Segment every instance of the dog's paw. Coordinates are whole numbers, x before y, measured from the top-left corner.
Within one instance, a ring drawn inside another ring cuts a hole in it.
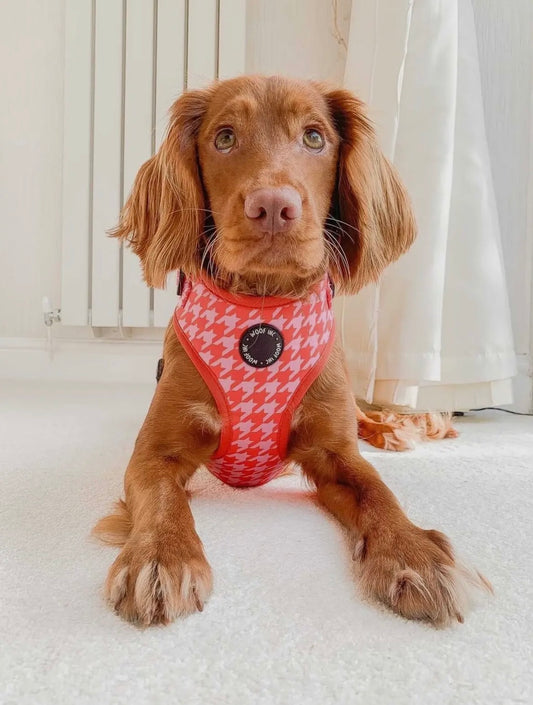
[[[356,557],[360,562],[360,585],[364,594],[385,604],[405,618],[426,621],[436,626],[446,626],[454,621],[463,622],[465,613],[471,603],[473,593],[478,589],[493,592],[490,584],[481,574],[466,567],[455,560],[450,543],[442,533],[434,530],[424,530],[410,524],[398,532],[377,532],[359,541],[356,547]]]
[[[185,550],[177,540],[160,538],[157,541],[130,539],[125,546],[111,567],[104,588],[105,597],[118,614],[127,620],[143,626],[169,623],[178,617],[201,611],[212,590],[212,571],[203,554],[200,543],[192,549]]]

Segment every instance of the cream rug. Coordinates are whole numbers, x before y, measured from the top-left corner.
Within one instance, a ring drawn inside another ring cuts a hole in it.
[[[533,702],[533,585],[533,419],[486,411],[459,420],[460,439],[428,443],[410,453],[394,454],[363,447],[410,515],[419,525],[445,530],[462,556],[487,575],[495,587],[495,598],[483,597],[464,624],[442,631],[406,621],[360,600],[352,574],[352,565],[340,526],[316,505],[298,476],[286,477],[256,490],[232,490],[208,475],[198,475],[192,504],[198,530],[215,574],[215,591],[204,612],[167,627],[142,631],[119,620],[104,604],[99,590],[116,551],[97,545],[88,536],[93,524],[120,494],[123,472],[152,393],[152,387],[0,383],[0,703],[23,705],[129,705],[178,703],[182,705],[305,705],[310,704],[479,705]]]

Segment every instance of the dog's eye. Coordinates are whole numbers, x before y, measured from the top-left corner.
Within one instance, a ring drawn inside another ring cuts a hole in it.
[[[303,141],[306,146],[311,149],[317,151],[323,148],[325,143],[324,138],[318,130],[314,129],[306,129],[303,135]]]
[[[232,129],[228,128],[224,128],[218,132],[215,138],[215,146],[218,151],[224,152],[228,152],[234,147],[236,142],[236,138],[235,134]]]

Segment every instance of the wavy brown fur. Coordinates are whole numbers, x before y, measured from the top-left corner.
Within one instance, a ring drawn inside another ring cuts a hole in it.
[[[119,499],[113,507],[113,513],[100,519],[92,530],[92,534],[102,542],[111,546],[122,547],[126,542],[132,530],[133,526],[131,515],[124,500]]]
[[[357,406],[358,432],[359,438],[378,448],[394,451],[413,450],[417,442],[450,438],[455,438],[459,435],[452,425],[452,414],[445,412],[431,412],[412,414],[403,414],[385,409],[381,411],[372,410],[364,412]]]

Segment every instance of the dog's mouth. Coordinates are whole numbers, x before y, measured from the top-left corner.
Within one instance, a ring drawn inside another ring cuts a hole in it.
[[[310,227],[305,231],[301,227],[288,230],[258,233],[257,229],[250,229],[245,222],[236,226],[222,226],[218,228],[213,225],[211,229],[206,229],[206,245],[204,249],[202,266],[205,271],[215,278],[219,277],[236,276],[243,279],[260,276],[301,279],[308,277],[314,278],[325,270],[325,246],[321,227]]]

